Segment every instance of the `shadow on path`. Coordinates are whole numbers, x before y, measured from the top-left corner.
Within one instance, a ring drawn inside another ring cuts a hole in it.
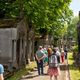
[[[23,79],[28,79],[40,76],[41,75],[33,75],[35,76],[31,75],[30,77],[30,75],[26,77]],[[45,76],[43,75],[47,76],[47,74],[43,74],[42,76]]]
[[[28,76],[23,79],[28,79],[40,76],[38,75],[31,76],[33,75],[29,76]]]
[[[30,72],[28,75],[21,79],[30,79],[35,78],[41,76],[47,76],[47,73],[45,73],[42,75],[37,75],[33,73]],[[33,70],[36,71],[38,70]]]
[[[43,68],[45,68],[44,72],[46,73],[43,75],[38,75],[37,73],[37,69],[34,70],[27,75],[23,76],[20,80],[49,80],[50,77],[46,74],[47,72],[48,66]],[[62,64],[60,64],[60,75],[58,76],[58,80],[66,80],[66,71],[67,71],[69,66],[66,64],[66,62]]]
[[[65,65],[60,65],[60,70],[65,71],[63,70],[68,70],[67,66],[68,68],[68,66],[64,64]]]

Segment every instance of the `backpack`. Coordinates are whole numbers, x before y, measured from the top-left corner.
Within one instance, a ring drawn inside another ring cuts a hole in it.
[[[51,68],[58,67],[57,55],[56,54],[52,54],[49,58],[49,67]]]

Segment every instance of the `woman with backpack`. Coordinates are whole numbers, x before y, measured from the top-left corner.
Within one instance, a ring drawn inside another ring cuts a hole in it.
[[[56,52],[56,49],[53,49],[53,51],[49,58],[49,62],[48,75],[50,76],[50,80],[52,80],[52,79],[54,75],[54,79],[57,80],[57,76],[59,75],[58,68],[58,64]]]

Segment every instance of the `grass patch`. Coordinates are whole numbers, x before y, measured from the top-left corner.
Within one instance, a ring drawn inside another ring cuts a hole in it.
[[[6,80],[19,80],[22,76],[27,74],[31,71],[33,71],[33,70],[36,66],[36,62],[32,62],[28,65],[26,65],[26,67],[22,69],[17,72],[13,73],[15,74]]]
[[[68,60],[70,72],[70,76],[71,80],[80,80],[80,72],[78,68],[74,66],[73,62],[74,64],[74,61],[72,55],[72,53],[68,53]]]

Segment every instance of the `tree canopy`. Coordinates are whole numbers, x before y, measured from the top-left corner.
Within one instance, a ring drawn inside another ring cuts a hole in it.
[[[10,18],[15,18],[20,16],[20,11],[23,11],[25,17],[27,17],[27,19],[31,21],[32,25],[33,26],[34,26],[37,33],[44,34],[44,35],[49,34],[53,34],[53,33],[57,35],[58,36],[59,36],[63,33],[60,32],[63,32],[62,29],[66,28],[64,27],[65,23],[70,21],[72,13],[72,12],[69,8],[69,7],[71,0],[6,0],[8,1],[4,0],[1,0],[0,3],[0,10],[4,12],[5,17]]]
[[[69,25],[68,23],[68,32],[67,36],[70,37],[72,37],[75,41],[77,38],[77,24],[79,20],[80,19],[76,16],[74,17],[73,17],[70,23]]]

